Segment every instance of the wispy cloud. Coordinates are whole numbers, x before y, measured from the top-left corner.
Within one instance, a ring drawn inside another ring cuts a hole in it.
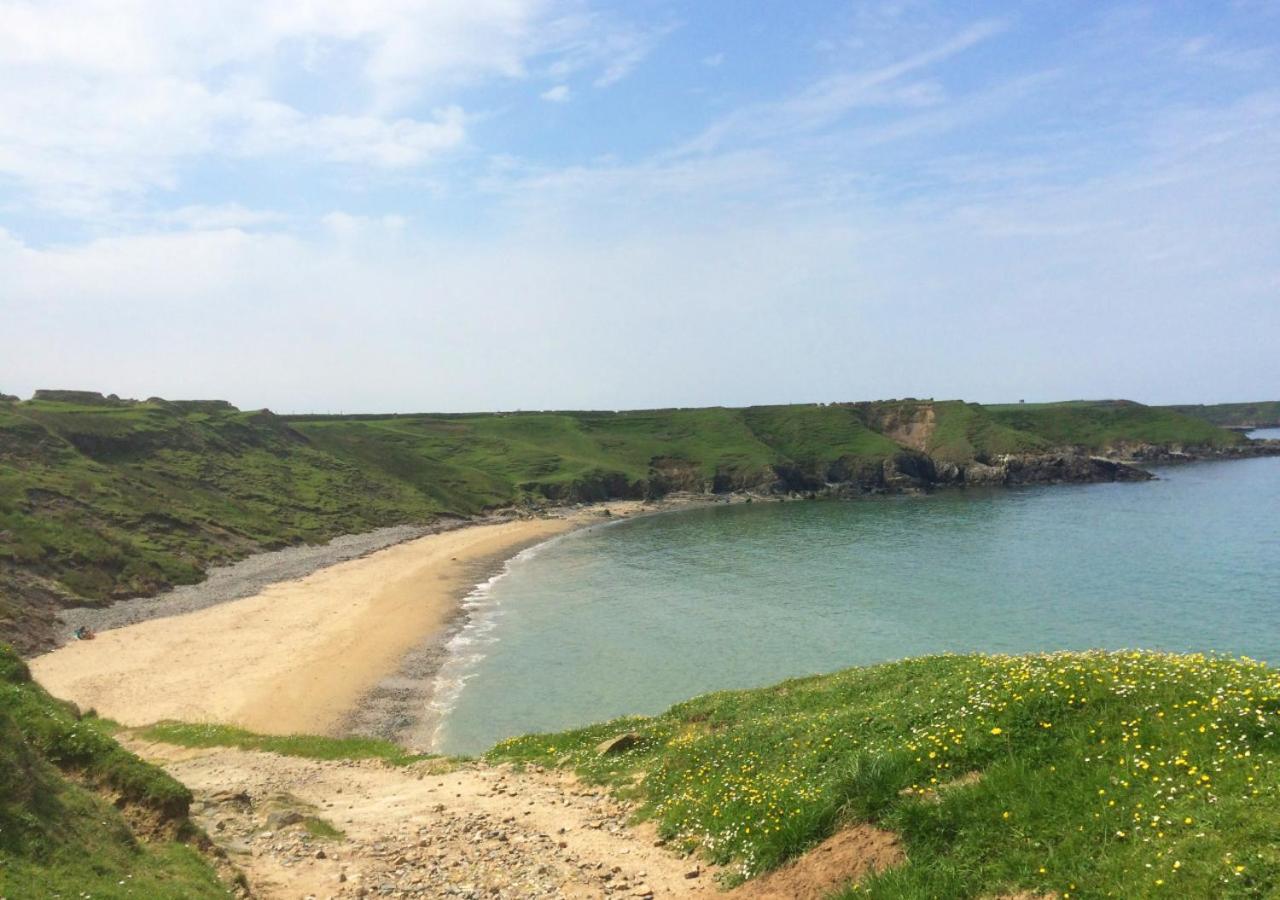
[[[916,107],[935,104],[943,101],[943,93],[937,83],[925,81],[903,82],[903,77],[944,61],[989,39],[1006,29],[1005,23],[992,20],[977,23],[931,48],[890,64],[867,71],[844,72],[826,77],[779,101],[752,105],[729,114],[680,147],[676,153],[709,153],[730,141],[764,141],[780,135],[812,130],[831,124],[858,108],[885,106]]]

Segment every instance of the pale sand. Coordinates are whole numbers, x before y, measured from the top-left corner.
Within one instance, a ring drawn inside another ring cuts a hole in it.
[[[602,521],[598,506],[552,518],[523,519],[432,534],[318,571],[301,579],[271,585],[256,595],[182,615],[151,620],[101,633],[92,641],[73,643],[29,662],[34,676],[50,693],[132,727],[167,719],[232,724],[267,734],[332,733],[379,680],[392,673],[406,653],[444,631],[481,567],[570,529]],[[611,510],[626,515],[639,504],[615,503]]]

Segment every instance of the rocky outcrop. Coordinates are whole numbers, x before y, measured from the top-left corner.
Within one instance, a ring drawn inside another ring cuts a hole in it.
[[[577,479],[567,482],[531,482],[520,485],[523,490],[539,494],[553,503],[578,503],[597,502],[613,499],[646,499],[648,484],[643,480],[630,481],[624,473],[597,470]]]
[[[1154,476],[1142,469],[1119,461],[1095,456],[1068,453],[1064,454],[1041,454],[1010,457],[1003,463],[1006,473],[1005,484],[1051,484],[1073,482],[1105,482],[1150,480]]]
[[[691,461],[680,457],[660,456],[650,460],[650,472],[648,482],[648,492],[650,496],[660,496],[668,493],[679,492],[705,493],[714,488],[703,475],[699,466]]]
[[[1077,483],[1148,480],[1154,476],[1144,470],[1119,460],[1072,452],[1009,455],[961,464],[933,459],[927,455],[905,451],[878,463],[864,463],[856,468],[848,465],[831,467],[825,480],[803,469],[778,467],[778,480],[772,492],[813,496],[849,497],[880,493],[906,493],[928,491],[939,487]]]
[[[1233,445],[1219,446],[1198,446],[1175,444],[1121,444],[1107,451],[1106,458],[1133,463],[1153,463],[1224,459],[1237,459],[1280,455],[1280,440],[1256,439]]]

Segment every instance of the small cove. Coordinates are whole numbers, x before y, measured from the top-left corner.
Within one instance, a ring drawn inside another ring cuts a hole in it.
[[[472,621],[442,674],[448,706],[435,740],[438,751],[476,753],[508,735],[565,728],[625,714],[653,712],[704,691],[756,686],[795,676],[937,652],[1004,652],[1126,647],[1244,654],[1280,665],[1280,457],[1158,467],[1155,482],[955,491],[841,502],[722,505],[636,519],[565,535],[514,560],[470,600]]]

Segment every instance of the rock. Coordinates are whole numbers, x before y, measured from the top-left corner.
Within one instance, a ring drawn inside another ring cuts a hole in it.
[[[317,849],[314,855],[314,858],[322,860],[327,858],[327,855],[323,849]]]
[[[699,877],[701,873],[700,868],[701,867],[695,866],[683,874],[686,879],[695,879]]]
[[[272,831],[278,831],[289,826],[302,822],[304,817],[298,812],[294,810],[277,810],[268,815],[266,822],[267,827]]]
[[[627,732],[608,739],[600,743],[596,748],[597,754],[603,756],[612,755],[624,752],[639,744],[642,739],[639,734],[632,732]]]

